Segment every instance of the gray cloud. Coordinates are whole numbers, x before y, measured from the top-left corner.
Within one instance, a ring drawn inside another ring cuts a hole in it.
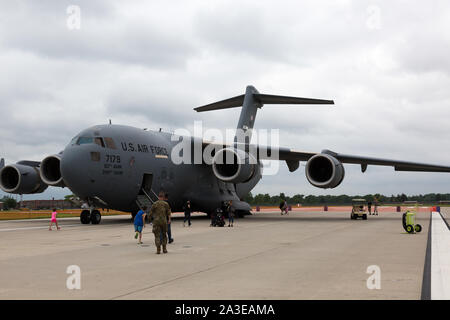
[[[149,17],[143,16],[136,18],[124,15],[121,9],[106,1],[97,3],[90,1],[80,1],[76,4],[81,8],[81,30],[69,30],[67,26],[67,20],[69,16],[66,11],[67,7],[73,3],[66,1],[62,2],[44,2],[43,8],[35,3],[29,6],[18,3],[0,14],[4,17],[3,24],[2,42],[5,47],[33,53],[50,59],[77,60],[97,60],[118,63],[135,64],[147,67],[160,69],[180,67],[184,66],[188,57],[195,53],[195,47],[185,39],[186,30],[181,30],[181,26],[169,28],[159,25],[151,18],[156,12],[150,12]],[[9,32],[10,26],[14,26],[14,32]]]

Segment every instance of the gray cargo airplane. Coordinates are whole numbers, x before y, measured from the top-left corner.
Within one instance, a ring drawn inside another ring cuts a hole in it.
[[[301,161],[306,161],[305,167],[307,180],[313,185],[320,188],[335,188],[343,181],[345,173],[343,163],[359,164],[363,173],[369,165],[392,166],[398,171],[450,172],[450,167],[437,165],[348,155],[325,150],[319,153],[302,152],[287,148],[277,148],[250,144],[249,140],[239,141],[235,138],[234,143],[216,145],[210,162],[176,164],[171,160],[173,148],[180,142],[170,133],[141,129],[129,126],[108,124],[94,126],[78,133],[61,153],[48,156],[40,162],[26,160],[5,166],[3,158],[0,162],[0,187],[4,192],[18,194],[42,193],[48,186],[67,187],[82,200],[89,204],[90,209],[81,211],[80,219],[83,224],[98,224],[101,220],[101,213],[95,208],[107,208],[129,212],[133,215],[143,206],[149,207],[156,199],[156,195],[160,190],[170,194],[169,202],[174,212],[182,210],[183,202],[189,199],[194,210],[209,214],[221,206],[223,201],[233,200],[233,205],[239,215],[249,214],[252,208],[242,200],[255,186],[261,178],[262,168],[260,160],[273,159],[271,155],[277,152],[279,161],[285,161],[290,172],[297,170]],[[243,106],[237,128],[248,136],[250,140],[257,110],[266,104],[334,104],[333,100],[325,100],[260,94],[253,86],[247,86],[245,94],[193,109],[199,112],[231,108]],[[200,138],[190,137],[179,137],[187,140],[193,146],[199,146],[203,150],[213,144]],[[249,149],[256,150],[254,155],[249,154]]]

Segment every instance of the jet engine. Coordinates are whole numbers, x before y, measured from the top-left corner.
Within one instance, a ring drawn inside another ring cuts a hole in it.
[[[317,154],[310,158],[306,164],[306,176],[309,182],[314,186],[321,188],[334,188],[341,184],[343,180],[345,175],[345,171],[342,163],[331,155],[325,154]]]
[[[215,176],[222,181],[232,183],[242,183],[250,180],[258,170],[258,162],[253,156],[242,150],[233,148],[225,148],[218,151],[214,156],[212,160],[212,168]]]
[[[49,187],[40,179],[39,168],[26,165],[18,164],[12,164],[6,166],[0,170],[0,188],[4,191],[8,193],[21,194],[26,194],[41,193]]]
[[[58,155],[52,155],[45,158],[41,163],[40,170],[40,174],[42,181],[51,186],[65,187],[65,185],[61,173],[60,169],[61,155],[57,154]]]

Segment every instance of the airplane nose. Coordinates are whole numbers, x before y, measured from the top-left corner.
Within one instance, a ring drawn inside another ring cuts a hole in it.
[[[90,152],[79,146],[67,146],[62,155],[60,165],[61,174],[66,185],[68,187],[76,194],[81,197],[85,197],[89,196],[92,183],[92,179],[89,175],[89,171],[88,169]]]

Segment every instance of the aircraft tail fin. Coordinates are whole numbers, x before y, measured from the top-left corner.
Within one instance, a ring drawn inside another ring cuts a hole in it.
[[[193,109],[196,111],[201,112],[232,108],[242,106],[240,117],[237,128],[246,131],[253,128],[255,119],[256,117],[257,109],[262,107],[265,104],[334,104],[334,100],[329,100],[306,98],[285,96],[262,94],[260,94],[254,86],[247,86],[245,94],[199,107]]]

